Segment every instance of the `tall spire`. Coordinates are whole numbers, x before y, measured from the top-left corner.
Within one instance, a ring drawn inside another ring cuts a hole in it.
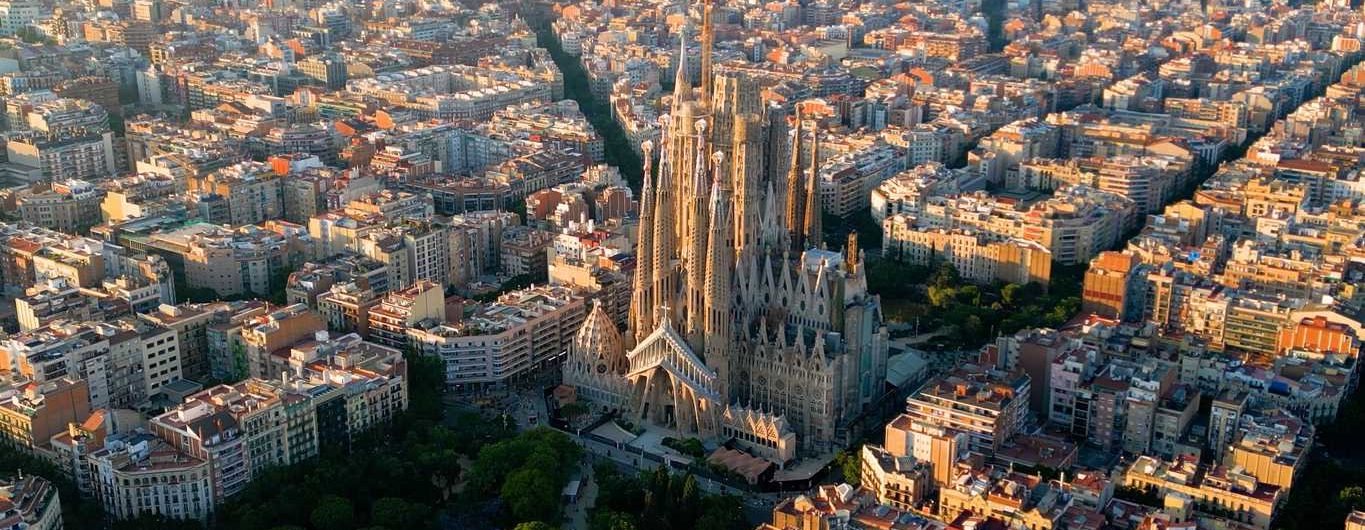
[[[727,240],[733,233],[734,210],[730,206],[732,202],[731,190],[723,171],[724,153],[717,152],[711,156],[714,181],[711,188],[709,209],[710,219],[710,232],[706,251],[705,298],[704,340],[705,348],[705,362],[718,374],[718,385],[724,402],[729,403],[729,347],[731,343],[731,323],[734,316],[731,308],[733,281],[732,269],[736,266],[732,253],[734,247],[732,242]]]
[[[800,173],[800,157],[803,140],[803,117],[800,106],[796,105],[796,124],[791,145],[791,162],[789,168],[787,187],[785,228],[791,235],[791,245],[798,248],[802,246],[800,238],[804,217],[801,211],[805,204]]]
[[[846,271],[851,274],[856,268],[860,260],[858,242],[857,238],[858,234],[856,229],[848,233],[845,251],[845,265]]]
[[[819,128],[817,124],[812,130],[811,164],[809,170],[808,179],[804,188],[806,203],[804,209],[804,220],[803,227],[805,243],[808,247],[816,248],[821,246],[823,239],[821,222],[822,218],[819,181]]]
[[[714,0],[703,0],[701,40],[701,100],[708,103],[713,93],[712,72],[713,51],[714,39],[713,16]]]
[[[684,334],[693,351],[700,353],[703,349],[705,310],[704,284],[706,277],[706,259],[708,231],[702,228],[707,218],[708,183],[707,178],[710,159],[706,154],[707,144],[704,140],[708,125],[705,119],[697,119],[693,125],[696,139],[691,180],[687,195],[686,231],[681,242],[684,267],[683,290],[684,296]]]
[[[673,109],[676,111],[684,101],[689,101],[693,98],[692,89],[688,76],[687,57],[687,3],[683,2],[682,8],[683,21],[679,31],[679,55],[674,83]]]
[[[652,262],[653,258],[652,237],[654,198],[651,170],[653,143],[647,139],[641,146],[644,154],[644,171],[641,193],[635,269],[628,322],[629,330],[633,335],[629,338],[637,342],[649,334],[653,329],[651,301],[648,290],[652,283]]]
[[[655,193],[654,224],[651,228],[653,249],[651,280],[653,284],[650,290],[652,300],[650,306],[654,315],[653,324],[668,317],[662,306],[672,303],[673,287],[673,264],[675,245],[675,200],[672,193],[677,184],[673,181],[675,167],[681,160],[674,160],[675,153],[665,148],[661,159]],[[660,121],[665,125],[661,129],[671,132],[671,121],[677,121],[677,117],[664,116]],[[669,137],[665,142],[673,141]]]

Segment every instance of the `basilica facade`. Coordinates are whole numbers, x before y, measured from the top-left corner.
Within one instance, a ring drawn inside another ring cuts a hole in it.
[[[825,250],[822,238],[817,127],[811,127],[808,141],[799,109],[793,117],[781,106],[761,104],[756,86],[747,78],[711,75],[710,5],[702,11],[700,87],[687,81],[687,40],[685,28],[670,113],[662,117],[657,169],[653,165],[655,146],[647,141],[632,296],[626,331],[618,331],[602,309],[594,307],[572,343],[564,369],[564,383],[576,387],[579,395],[634,422],[663,426],[683,436],[737,444],[758,455],[780,462],[801,454],[824,454],[845,444],[850,423],[881,396],[885,380],[888,343],[878,297],[867,292],[862,256],[852,236],[841,250]]]

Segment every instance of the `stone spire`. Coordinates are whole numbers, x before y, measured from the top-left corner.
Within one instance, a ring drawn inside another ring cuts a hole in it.
[[[675,198],[672,193],[677,184],[674,180],[677,165],[681,162],[673,159],[674,151],[666,148],[661,158],[655,193],[653,226],[640,229],[652,229],[651,294],[650,308],[654,315],[652,324],[656,324],[667,316],[662,308],[672,303],[675,247]],[[673,134],[671,121],[676,121],[678,117],[664,117],[666,136]],[[664,138],[665,144],[673,140],[670,138]]]
[[[803,227],[803,238],[806,247],[815,248],[822,246],[823,237],[821,224],[822,216],[819,181],[819,127],[815,126],[812,131],[811,161],[809,171],[808,178],[804,187],[805,199]]]
[[[687,73],[687,25],[686,21],[687,11],[687,4],[683,3],[683,12],[684,21],[679,31],[679,55],[677,69],[675,73],[674,90],[672,105],[675,112],[686,102],[693,100],[693,93]]]
[[[801,237],[804,220],[803,209],[805,204],[802,181],[800,173],[800,157],[803,140],[803,118],[799,105],[796,109],[796,124],[791,145],[791,160],[787,182],[785,226],[787,230],[791,235],[790,240],[792,247],[801,250],[803,245]]]
[[[594,300],[590,311],[576,334],[571,345],[579,362],[591,362],[595,365],[604,365],[607,369],[606,373],[624,376],[628,367],[623,341],[615,325],[602,307],[600,300]],[[590,370],[596,371],[596,366],[585,366]]]
[[[723,153],[716,152],[712,157],[714,180],[711,189],[709,209],[710,227],[706,252],[704,341],[705,339],[705,363],[718,374],[718,385],[723,401],[728,403],[730,361],[731,323],[733,316],[731,309],[733,282],[732,271],[735,265],[732,242],[728,240],[733,233],[734,212],[731,207],[732,201],[730,186],[722,175]]]
[[[848,234],[845,252],[845,268],[848,274],[852,274],[856,270],[860,259],[859,252],[858,242],[857,238],[858,234],[855,229]]]
[[[708,103],[712,94],[712,68],[714,39],[713,16],[714,0],[703,0],[701,39],[701,100]]]
[[[652,236],[654,201],[651,170],[653,147],[652,141],[645,140],[641,145],[644,156],[644,171],[641,193],[635,269],[628,320],[628,327],[634,343],[642,339],[653,329],[651,301],[648,290],[652,284],[652,261],[653,257]]]
[[[708,163],[709,159],[705,150],[707,145],[704,139],[707,133],[707,124],[705,119],[697,119],[694,124],[696,140],[691,177],[691,185],[687,187],[687,223],[682,242],[684,274],[683,282],[684,316],[683,333],[694,352],[701,353],[703,345],[703,331],[705,311],[704,302],[704,284],[706,276],[706,256],[708,231],[703,229],[707,216]]]

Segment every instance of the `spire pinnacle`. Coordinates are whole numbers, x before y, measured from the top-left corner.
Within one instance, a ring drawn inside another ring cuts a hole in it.
[[[682,10],[684,21],[679,31],[679,56],[677,69],[675,73],[673,108],[678,109],[684,101],[690,101],[693,95],[692,88],[688,79],[687,54],[687,4],[684,2]]]
[[[712,60],[714,40],[713,15],[714,0],[703,0],[701,39],[701,97],[704,102],[708,102],[713,94],[712,77]]]

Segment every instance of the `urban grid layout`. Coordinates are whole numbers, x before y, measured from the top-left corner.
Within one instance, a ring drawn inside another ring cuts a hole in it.
[[[1365,392],[1357,396],[1365,307],[1365,5],[1342,0],[0,0],[0,530],[1365,530]]]

